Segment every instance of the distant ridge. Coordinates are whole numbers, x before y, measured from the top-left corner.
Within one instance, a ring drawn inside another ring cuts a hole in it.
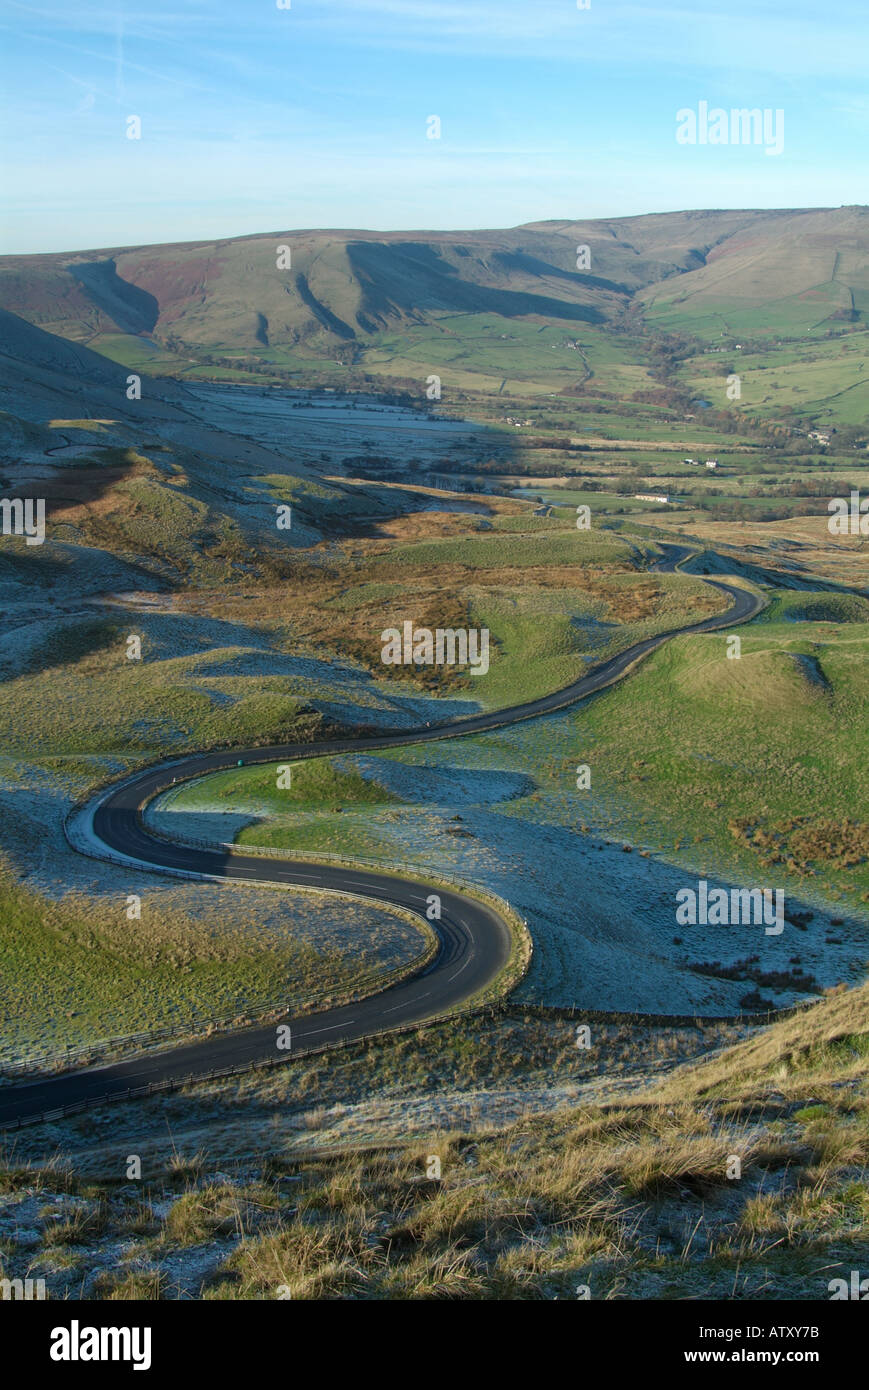
[[[0,258],[0,303],[26,321],[83,344],[110,334],[138,335],[162,345],[178,342],[206,351],[223,352],[304,347],[310,355],[331,355],[339,345],[365,344],[406,324],[431,323],[448,314],[489,314],[506,319],[529,317],[600,326],[618,322],[628,307],[639,308],[665,326],[675,311],[701,334],[715,334],[715,314],[752,302],[762,331],[764,304],[794,300],[795,319],[860,320],[869,308],[869,208],[845,207],[836,209],[698,210],[599,220],[547,220],[505,230],[394,232],[308,230],[266,233],[220,240]],[[278,246],[289,247],[289,266],[278,269]],[[589,247],[586,269],[578,269],[578,247]]]

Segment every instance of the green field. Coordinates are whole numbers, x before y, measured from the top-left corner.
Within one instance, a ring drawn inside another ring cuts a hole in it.
[[[376,564],[388,567],[405,566],[413,567],[446,566],[480,570],[626,563],[637,553],[625,540],[611,533],[593,529],[588,531],[567,531],[553,535],[513,536],[485,539],[476,537],[453,540],[422,542],[397,548],[377,560]]]
[[[832,339],[787,341],[768,348],[766,352],[734,351],[693,358],[687,363],[682,374],[695,393],[724,408],[726,399],[725,391],[727,371],[739,374],[741,394],[739,407],[772,419],[794,415],[816,420],[824,426],[864,425],[869,411],[869,335],[862,331]]]
[[[241,768],[211,775],[175,789],[159,803],[162,827],[174,816],[202,815],[211,816],[225,809],[235,816],[250,816],[254,823],[239,830],[234,838],[237,845],[369,857],[385,849],[377,828],[388,824],[393,815],[389,808],[400,804],[398,799],[376,780],[376,760],[366,760],[366,776],[358,771],[353,758],[319,760]],[[278,787],[279,768],[291,766],[290,786]],[[185,833],[182,820],[179,833]]]
[[[583,738],[592,738],[595,773],[629,810],[629,823],[639,835],[647,824],[656,839],[679,842],[704,861],[785,875],[792,884],[802,880],[853,902],[869,901],[869,844],[863,811],[869,746],[865,673],[869,650],[869,602],[846,596],[784,594],[759,623],[741,630],[741,659],[727,659],[725,634],[677,637],[645,662],[625,685],[613,688],[589,705],[582,718]]]

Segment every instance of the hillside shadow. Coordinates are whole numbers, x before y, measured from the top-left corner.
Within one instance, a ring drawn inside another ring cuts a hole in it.
[[[372,332],[398,313],[414,316],[421,308],[495,314],[509,318],[534,314],[556,319],[597,324],[605,323],[605,316],[597,308],[547,296],[480,285],[459,278],[457,270],[431,247],[410,243],[349,242],[346,249],[352,270],[363,287],[363,301],[357,316],[358,325],[366,332]]]

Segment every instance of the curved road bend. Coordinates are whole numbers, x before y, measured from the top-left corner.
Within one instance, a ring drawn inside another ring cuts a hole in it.
[[[5,1087],[0,1097],[0,1126],[8,1126],[79,1102],[104,1100],[126,1090],[175,1079],[202,1076],[225,1067],[251,1065],[283,1055],[288,1060],[325,1045],[343,1043],[433,1017],[471,997],[495,979],[510,957],[510,927],[492,907],[461,893],[389,873],[311,862],[276,860],[172,843],[145,830],[140,813],[143,805],[174,782],[235,766],[241,755],[246,765],[372,750],[479,733],[563,709],[616,681],[632,664],[673,636],[728,627],[750,620],[763,606],[763,600],[746,590],[717,580],[706,580],[734,600],[725,614],[641,641],[559,691],[513,707],[419,729],[309,743],[217,751],[155,766],[106,791],[93,814],[93,832],[109,849],[157,870],[183,871],[215,877],[340,891],[401,906],[424,918],[428,894],[440,895],[442,916],[434,926],[440,940],[435,958],[419,973],[355,1003],[188,1042],[169,1049],[39,1081]],[[691,551],[689,547],[671,546],[671,556],[655,568],[672,571]],[[277,1023],[290,1025],[292,1049],[278,1055],[276,1044]]]

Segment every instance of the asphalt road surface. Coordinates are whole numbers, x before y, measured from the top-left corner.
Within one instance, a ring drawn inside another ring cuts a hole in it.
[[[93,830],[106,847],[157,869],[339,891],[398,905],[425,917],[428,897],[435,892],[441,899],[441,920],[429,923],[440,938],[435,958],[420,972],[360,1001],[310,1014],[242,1028],[111,1063],[34,1082],[7,1085],[0,1094],[0,1127],[29,1122],[66,1107],[125,1097],[128,1091],[207,1075],[215,1071],[291,1059],[327,1045],[349,1042],[437,1017],[475,996],[498,977],[510,957],[511,928],[496,910],[473,897],[416,879],[359,868],[240,855],[164,841],[143,828],[141,811],[145,803],[174,783],[238,765],[297,760],[459,737],[507,726],[570,706],[619,679],[639,659],[676,634],[724,629],[752,618],[764,604],[755,594],[719,580],[706,580],[733,600],[725,614],[639,642],[562,690],[513,707],[410,731],[404,730],[313,743],[224,750],[154,766],[106,791],[93,816]],[[669,546],[670,554],[654,568],[671,571],[691,552],[689,547]],[[278,1029],[289,1028],[290,1047],[278,1048]]]

